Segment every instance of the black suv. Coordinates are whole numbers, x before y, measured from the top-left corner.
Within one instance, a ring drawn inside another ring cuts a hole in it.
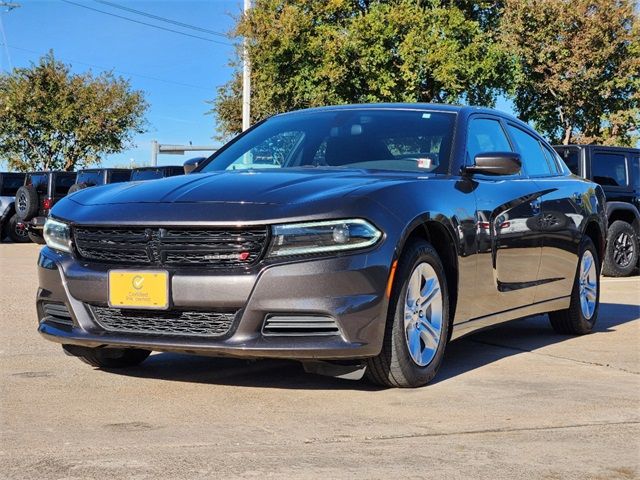
[[[46,218],[54,204],[68,194],[71,187],[76,181],[76,172],[52,171],[54,172],[35,172],[26,174],[24,185],[16,191],[15,210],[19,219],[27,226],[29,238],[35,243],[44,244],[42,231]]]
[[[129,181],[131,176],[131,170],[122,168],[93,168],[91,169],[83,169],[78,171],[75,182],[68,191],[71,193],[89,187]]]
[[[28,242],[29,240],[25,227],[19,220],[15,212],[14,204],[17,190],[24,184],[25,174],[13,172],[0,172],[0,240],[6,237],[10,238],[13,242]]]
[[[142,167],[136,168],[131,171],[131,181],[141,181],[157,179],[179,175],[183,175],[185,171],[183,166],[152,166],[150,167]]]
[[[607,240],[607,248],[604,261],[603,274],[610,276],[627,276],[633,273],[639,263],[640,225],[640,149],[592,145],[570,145],[554,147],[574,174],[587,178],[601,185],[607,198],[606,209],[609,225]]]

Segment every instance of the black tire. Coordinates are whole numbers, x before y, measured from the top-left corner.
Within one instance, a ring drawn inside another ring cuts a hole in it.
[[[26,243],[30,242],[27,229],[25,225],[20,226],[21,222],[17,215],[18,214],[13,214],[7,223],[6,230],[7,228],[7,235],[12,242],[17,243]]]
[[[366,374],[369,380],[376,384],[388,387],[417,387],[425,385],[434,378],[440,366],[449,336],[449,297],[443,265],[436,251],[427,241],[418,240],[408,245],[399,260],[390,298],[386,325],[382,349],[378,356],[368,359]],[[420,366],[412,359],[406,339],[404,320],[405,299],[407,295],[408,283],[414,269],[422,263],[428,263],[435,272],[440,285],[442,300],[442,312],[440,336],[434,356],[429,363],[424,366]]]
[[[638,238],[632,225],[623,221],[617,220],[610,225],[607,235],[607,244],[604,261],[603,270],[604,275],[612,277],[623,277],[631,275],[634,271],[638,263]]]
[[[32,242],[41,245],[47,244],[46,243],[43,236],[30,230],[28,232],[28,237]]]
[[[76,357],[82,361],[94,367],[108,369],[117,369],[137,366],[146,360],[152,351],[141,349],[95,348],[84,347],[72,345],[63,345],[62,348],[68,354]]]
[[[79,182],[81,183],[75,183],[69,188],[68,193],[69,194],[73,193],[79,190],[81,190],[86,188],[89,186],[88,184],[84,182]]]
[[[571,297],[570,305],[568,309],[552,312],[548,314],[551,325],[556,332],[561,334],[582,335],[590,333],[592,331],[597,319],[599,309],[600,289],[600,264],[596,248],[590,238],[584,237],[580,249],[579,261]],[[580,289],[580,277],[583,257],[587,251],[590,252],[595,262],[595,279],[596,291],[595,308],[590,318],[586,317],[581,306]]]
[[[15,200],[15,209],[16,213],[21,220],[29,220],[38,214],[39,206],[39,197],[35,188],[31,185],[24,185],[17,189]]]

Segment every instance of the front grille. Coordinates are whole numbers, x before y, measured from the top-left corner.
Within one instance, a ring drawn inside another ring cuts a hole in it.
[[[133,228],[87,227],[74,227],[75,245],[79,256],[83,259],[102,262],[122,264],[182,266],[204,266],[214,268],[229,268],[250,266],[258,262],[262,256],[267,243],[268,231],[266,227],[244,228],[151,228],[137,227]]]
[[[43,306],[43,312],[45,316],[45,320],[51,322],[62,324],[68,326],[73,326],[73,321],[70,313],[66,305],[59,303],[44,303]]]
[[[232,312],[224,313],[200,311],[187,311],[175,310],[161,311],[118,309],[97,306],[92,307],[96,321],[107,331],[155,335],[170,335],[220,337],[228,333],[233,323],[236,313]]]

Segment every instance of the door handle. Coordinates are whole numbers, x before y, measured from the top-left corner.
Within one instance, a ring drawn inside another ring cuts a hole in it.
[[[581,194],[577,192],[576,191],[573,195],[573,199],[578,206],[581,206],[583,203],[583,198]]]
[[[540,211],[541,206],[541,202],[539,198],[536,198],[530,202],[530,205],[532,209],[534,214],[538,214]]]

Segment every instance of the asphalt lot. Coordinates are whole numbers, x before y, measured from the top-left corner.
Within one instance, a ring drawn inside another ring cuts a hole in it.
[[[417,390],[379,389],[364,383],[305,374],[297,363],[273,361],[252,362],[156,353],[140,367],[121,373],[102,372],[64,355],[58,345],[44,341],[36,332],[35,307],[37,245],[0,244],[0,323],[2,330],[0,349],[0,479],[50,479],[132,478],[139,479],[255,478],[435,478],[627,479],[640,477],[640,279],[604,279],[600,318],[595,333],[580,338],[555,335],[544,316],[519,321],[451,343],[436,383]]]

